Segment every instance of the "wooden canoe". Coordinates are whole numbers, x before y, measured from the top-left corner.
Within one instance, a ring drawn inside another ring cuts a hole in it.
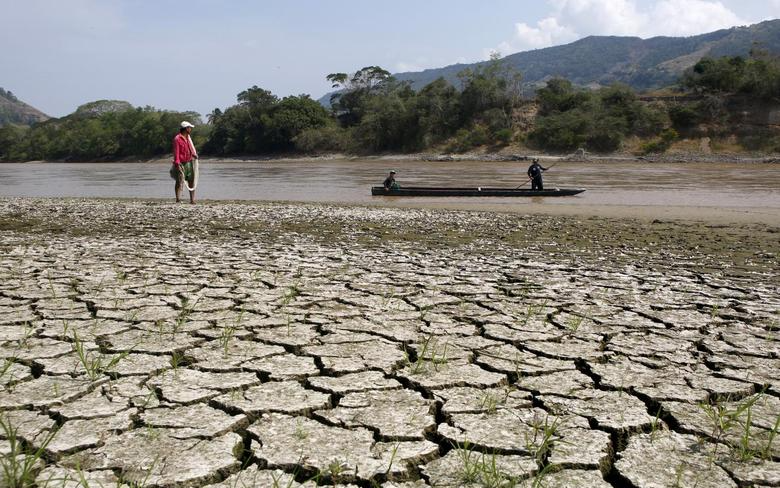
[[[576,195],[585,191],[585,189],[575,188],[559,188],[540,190],[505,188],[475,187],[466,188],[450,187],[402,187],[398,189],[387,190],[381,186],[376,186],[371,189],[373,196],[430,196],[453,197],[548,197],[569,196]]]

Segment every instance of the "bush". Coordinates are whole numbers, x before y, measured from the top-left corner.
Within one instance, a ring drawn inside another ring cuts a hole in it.
[[[451,143],[448,149],[454,152],[463,152],[478,146],[481,146],[490,143],[490,137],[487,128],[481,125],[477,125],[469,129],[464,128],[457,131],[454,139]]]
[[[557,150],[573,150],[584,146],[591,128],[592,122],[587,114],[579,110],[573,110],[538,118],[536,126],[528,135],[528,140],[532,145],[546,149]]]
[[[347,150],[349,145],[349,135],[347,130],[334,125],[330,125],[322,128],[307,129],[303,131],[293,139],[294,145],[297,150],[307,153],[342,152]]]
[[[694,109],[692,105],[686,104],[684,105],[675,105],[669,108],[669,117],[674,128],[678,130],[684,130],[689,129],[699,124],[702,118],[697,110]]]
[[[505,128],[497,131],[493,134],[493,140],[497,143],[503,145],[508,145],[512,140],[513,133],[511,129]]]
[[[642,154],[663,153],[669,149],[674,141],[678,139],[679,135],[673,128],[669,128],[663,131],[662,131],[659,138],[655,140],[647,142],[640,147],[640,151]]]
[[[780,152],[780,132],[768,129],[761,129],[757,130],[752,130],[748,132],[743,132],[738,135],[738,141],[740,145],[746,149],[753,151]]]

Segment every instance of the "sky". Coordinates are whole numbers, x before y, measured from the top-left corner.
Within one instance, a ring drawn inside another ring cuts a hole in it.
[[[99,99],[127,100],[134,105],[173,110],[193,110],[203,114],[235,104],[238,92],[255,85],[281,96],[308,94],[317,99],[331,89],[325,77],[334,72],[352,72],[374,64],[396,73],[486,60],[493,51],[506,55],[570,42],[589,35],[654,36],[688,36],[780,17],[780,0],[395,0],[391,2],[333,0],[0,0],[0,86],[47,114],[58,117],[73,112],[80,104]]]

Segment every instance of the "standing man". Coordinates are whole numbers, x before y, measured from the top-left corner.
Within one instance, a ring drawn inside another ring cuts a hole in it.
[[[538,159],[534,158],[531,165],[528,169],[527,173],[529,177],[532,181],[532,190],[543,190],[543,180],[542,173],[548,169],[541,166]]]
[[[193,143],[190,136],[194,125],[187,121],[183,121],[180,125],[180,132],[174,137],[173,144],[173,163],[170,173],[171,177],[175,179],[175,195],[177,204],[181,201],[180,197],[182,184],[186,181],[189,192],[191,205],[195,203],[194,193],[195,189],[194,182],[195,177],[193,165],[193,160],[198,157]]]

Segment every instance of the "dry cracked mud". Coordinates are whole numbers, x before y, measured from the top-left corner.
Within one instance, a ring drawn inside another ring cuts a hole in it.
[[[52,487],[311,487],[325,485],[386,488],[465,487],[759,488],[780,486],[780,296],[778,227],[747,223],[730,227],[710,223],[621,220],[414,209],[228,202],[189,206],[150,201],[0,199],[0,485]]]

